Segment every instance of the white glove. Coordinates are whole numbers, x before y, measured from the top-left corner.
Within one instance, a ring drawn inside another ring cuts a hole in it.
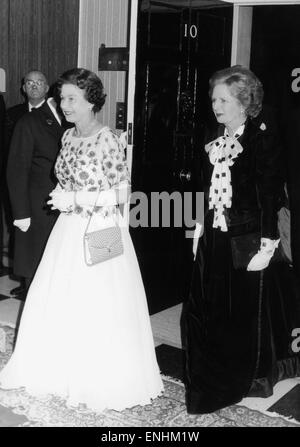
[[[267,238],[261,238],[261,245],[259,251],[253,256],[248,265],[247,268],[248,271],[259,271],[264,269],[268,266],[271,259],[274,254],[275,250],[278,246],[280,239],[276,240],[272,240]]]
[[[49,195],[52,198],[47,202],[48,206],[49,204],[53,210],[57,209],[62,212],[70,212],[73,210],[74,204],[74,191],[66,191],[54,189]]]
[[[116,191],[113,189],[108,189],[110,190],[101,191],[100,195],[99,196],[99,201],[102,207],[103,206],[112,206],[117,204],[117,202]]]
[[[17,219],[13,221],[13,225],[20,229],[21,231],[26,232],[27,232],[31,224],[31,218],[26,218],[22,219]]]
[[[193,241],[193,248],[194,260],[196,256],[199,239],[202,236],[203,232],[203,224],[196,222],[196,227],[194,232]]]
[[[110,190],[105,190],[100,192],[99,197],[98,197],[96,206],[102,207],[115,205],[119,202],[117,202],[116,190],[114,189],[108,189]],[[97,199],[98,192],[94,192],[92,193],[88,191],[78,191],[76,195],[76,203],[80,206],[93,206],[95,203],[96,197]],[[128,187],[128,185],[127,184],[126,187],[126,191]]]

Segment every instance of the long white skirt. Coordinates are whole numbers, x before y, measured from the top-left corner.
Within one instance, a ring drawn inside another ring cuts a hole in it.
[[[0,374],[0,387],[7,389],[23,387],[32,395],[55,394],[67,399],[68,405],[86,404],[89,408],[101,411],[106,408],[120,410],[134,406],[148,404],[164,390],[157,363],[146,298],[141,276],[133,245],[128,230],[122,227],[124,255],[90,267],[85,265],[83,251],[83,235],[88,220],[77,215],[69,215],[61,214],[54,227],[49,239],[42,259],[28,293],[20,324],[15,350],[11,358]]]

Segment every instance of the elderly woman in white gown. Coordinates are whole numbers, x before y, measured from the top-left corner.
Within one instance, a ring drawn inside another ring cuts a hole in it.
[[[83,237],[95,200],[97,206],[92,218],[94,227],[107,227],[122,219],[117,206],[128,200],[129,178],[122,147],[117,137],[110,129],[99,122],[96,115],[101,109],[105,100],[101,80],[93,73],[84,69],[72,69],[62,75],[59,81],[61,96],[61,108],[67,120],[75,124],[74,128],[67,130],[62,139],[62,146],[55,167],[58,183],[48,203],[53,209],[59,209],[61,213],[51,234],[41,261],[29,291],[21,320],[15,349],[11,358],[0,374],[0,386],[5,389],[23,387],[32,395],[49,394],[58,395],[66,399],[69,405],[86,404],[89,408],[101,411],[107,408],[119,410],[137,405],[148,404],[164,390],[156,358],[145,293],[137,260],[127,225],[121,225],[124,254],[92,266],[85,265],[83,249]]]

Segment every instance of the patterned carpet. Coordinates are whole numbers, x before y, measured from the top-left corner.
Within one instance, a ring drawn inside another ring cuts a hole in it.
[[[237,427],[296,427],[297,425],[279,417],[271,417],[239,405],[232,406],[211,414],[201,415],[188,415],[185,408],[185,392],[183,384],[179,381],[168,377],[164,377],[165,392],[163,396],[155,399],[152,404],[143,407],[139,406],[119,412],[111,410],[107,410],[101,413],[96,413],[83,406],[72,408],[66,406],[65,401],[55,396],[50,395],[45,398],[36,398],[28,395],[23,389],[6,391],[0,389],[0,405],[9,410],[15,415],[23,415],[19,423],[15,424],[19,427],[151,427],[220,427],[228,426]],[[0,352],[0,370],[5,365],[11,355],[14,337],[14,329],[7,327],[2,327],[6,335],[6,352]]]

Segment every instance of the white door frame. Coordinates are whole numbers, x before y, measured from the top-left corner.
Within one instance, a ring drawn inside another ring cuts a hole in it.
[[[137,27],[138,5],[138,0],[129,0],[130,3],[129,8],[130,16],[128,19],[129,28],[130,32],[129,39],[129,67],[128,71],[127,114],[127,163],[131,175],[132,166],[133,146],[134,103],[135,97],[136,75],[136,57],[137,35]]]
[[[231,65],[240,64],[246,67],[249,67],[250,60],[251,46],[252,18],[253,6],[269,6],[292,5],[300,5],[300,0],[222,0],[225,2],[233,4],[233,16],[232,39],[231,61]]]

